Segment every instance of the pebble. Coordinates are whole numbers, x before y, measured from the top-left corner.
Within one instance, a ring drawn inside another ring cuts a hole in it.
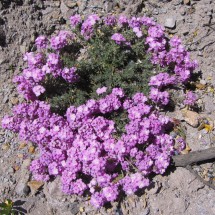
[[[111,10],[112,12],[113,6],[113,2],[109,2],[109,1],[105,3],[105,10],[108,14]]]
[[[156,9],[154,9],[153,12],[154,15],[158,15],[159,13],[160,12]]]
[[[206,80],[202,79],[200,80],[200,84],[205,85],[207,84]]]
[[[67,19],[68,14],[70,9],[71,8],[67,7],[67,6],[62,0],[60,7],[61,12],[64,18]]]
[[[21,196],[27,196],[29,194],[30,190],[30,189],[27,185],[27,184],[23,182],[24,183],[18,183],[17,187],[16,188],[16,193]]]
[[[44,182],[40,181],[33,180],[33,181],[28,182],[27,184],[30,188],[32,194],[35,194],[38,190],[39,189],[44,185]]]
[[[2,149],[6,151],[9,150],[10,146],[10,144],[6,143],[2,145]]]
[[[25,45],[21,45],[20,48],[20,52],[23,54],[25,54],[27,50],[27,47]]]
[[[188,110],[182,110],[182,114],[184,118],[185,121],[190,125],[195,128],[198,127],[199,123],[200,115],[196,112]]]
[[[164,26],[171,29],[175,27],[176,25],[176,19],[172,17],[168,17],[170,18],[166,18]]]
[[[69,204],[69,209],[72,214],[76,215],[79,211],[79,204],[76,202],[72,203]]]
[[[183,0],[173,0],[172,4],[176,6],[181,4]]]
[[[35,147],[34,146],[30,146],[28,150],[29,152],[29,153],[33,154],[35,151]]]
[[[186,14],[186,10],[183,8],[182,7],[179,11],[182,16],[184,16]]]
[[[189,3],[190,5],[190,0],[184,0],[184,2],[183,0],[184,4],[188,5]]]
[[[54,8],[48,7],[46,9],[42,11],[42,14],[45,15],[50,13],[54,10],[52,9]]]
[[[10,173],[14,173],[14,169],[11,167],[10,167],[7,172]]]
[[[64,0],[65,5],[70,8],[72,8],[76,6],[77,6],[77,2],[76,2],[69,0]]]
[[[19,99],[16,97],[12,97],[10,100],[10,102],[14,105],[15,105],[19,103]]]
[[[168,11],[164,8],[161,8],[159,11],[160,14],[166,14],[167,12]]]

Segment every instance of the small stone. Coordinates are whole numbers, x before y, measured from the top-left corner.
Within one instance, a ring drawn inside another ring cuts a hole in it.
[[[139,215],[149,215],[150,213],[150,209],[148,207],[146,208],[145,209],[141,211]]]
[[[35,151],[35,147],[34,146],[30,146],[28,150],[29,152],[29,153],[33,154]]]
[[[167,12],[168,11],[164,8],[161,8],[159,11],[160,14],[166,14]]]
[[[23,162],[22,167],[23,169],[27,169],[30,165],[31,164],[31,160],[29,159],[25,159]]]
[[[198,53],[198,56],[203,56],[203,54],[200,50]]]
[[[195,128],[198,127],[199,123],[200,115],[197,113],[193,111],[187,110],[182,110],[182,113],[185,121],[190,125]]]
[[[210,11],[208,11],[207,14],[207,16],[212,16],[212,12]]]
[[[19,99],[16,97],[12,97],[10,100],[10,102],[14,105],[15,105],[19,103]]]
[[[60,7],[61,12],[63,17],[65,20],[70,19],[68,18],[72,15],[71,10],[62,0]]]
[[[82,207],[80,207],[79,210],[80,212],[84,212],[84,208]]]
[[[24,156],[23,154],[18,154],[17,157],[22,159]]]
[[[105,9],[108,14],[110,11],[112,11],[113,7],[113,2],[111,2],[107,1],[105,4]]]
[[[48,7],[46,9],[42,11],[42,14],[45,15],[50,13],[54,10],[52,9],[54,8]]]
[[[20,184],[19,182],[16,188],[16,192],[18,195],[25,196],[29,194],[30,190],[26,183],[21,182]]]
[[[179,11],[182,16],[184,16],[186,14],[186,10],[183,8],[182,7]]]
[[[40,181],[33,180],[27,183],[27,184],[30,188],[32,194],[35,194],[44,184],[44,182]]]
[[[11,166],[8,170],[8,173],[14,173],[14,170]]]
[[[166,19],[165,22],[164,26],[171,29],[175,27],[176,26],[176,22],[175,18],[171,17],[170,17]]]
[[[3,103],[5,104],[6,103],[10,100],[9,99],[8,95],[5,95],[2,102]]]
[[[173,0],[172,4],[175,6],[179,5],[184,1],[182,0]]]
[[[73,7],[77,6],[77,2],[74,2],[70,0],[64,0],[65,5],[70,8],[75,8]]]
[[[56,7],[60,7],[60,1],[56,1],[54,2]]]
[[[20,168],[21,167],[16,165],[13,167],[15,171],[18,171]]]
[[[206,85],[205,84],[197,83],[196,86],[196,88],[200,90],[204,90],[206,87]]]
[[[21,142],[19,146],[19,150],[20,149],[26,148],[24,147],[28,144],[25,142]]]
[[[183,0],[184,4],[189,5],[190,4],[190,0]]]
[[[200,81],[200,84],[205,85],[208,83],[204,80],[202,78]]]
[[[10,144],[8,143],[6,143],[2,145],[2,149],[6,151],[9,150],[10,146]]]
[[[20,48],[20,52],[23,54],[25,54],[27,50],[27,47],[25,45],[21,45]]]
[[[72,214],[74,215],[78,214],[79,210],[79,206],[78,208],[79,204],[76,202],[69,204],[69,208]]]
[[[156,9],[154,9],[153,12],[154,15],[158,15],[159,13],[160,12]]]

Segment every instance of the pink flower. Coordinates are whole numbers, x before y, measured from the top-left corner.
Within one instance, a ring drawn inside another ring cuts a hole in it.
[[[111,39],[115,41],[117,44],[121,44],[121,42],[126,42],[126,40],[123,35],[119,33],[116,33],[112,35]]]
[[[45,92],[45,88],[43,86],[39,85],[36,86],[32,88],[34,89],[32,89],[35,95],[38,97],[43,93]]]
[[[99,95],[105,93],[107,91],[107,87],[101,87],[103,88],[98,88],[96,91],[97,94]]]

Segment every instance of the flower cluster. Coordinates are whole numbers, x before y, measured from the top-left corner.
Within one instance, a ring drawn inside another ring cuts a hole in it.
[[[193,106],[196,102],[198,98],[197,95],[190,91],[188,92],[187,93],[185,96],[184,104],[186,105]]]
[[[86,190],[92,194],[91,201],[96,207],[100,207],[106,202],[113,201],[117,199],[121,186],[125,193],[130,194],[149,185],[148,175],[152,172],[163,174],[169,164],[170,158],[174,151],[174,139],[166,133],[171,123],[169,118],[162,116],[149,105],[147,97],[141,93],[137,93],[131,98],[126,99],[122,89],[114,88],[110,94],[98,100],[90,100],[85,104],[78,107],[71,106],[67,111],[66,118],[51,113],[49,105],[44,102],[38,101],[29,104],[25,103],[16,106],[13,111],[13,117],[6,116],[2,122],[3,127],[19,133],[20,138],[37,143],[40,149],[40,158],[33,161],[30,168],[33,173],[36,180],[48,180],[52,176],[61,176],[62,188],[65,193],[82,195]],[[114,120],[105,119],[104,114],[116,111],[121,108],[127,111],[129,121],[125,128],[126,130],[120,138],[115,136],[116,132]],[[121,172],[117,171],[120,165],[124,176],[119,180]],[[102,113],[104,116],[97,116]]]
[[[166,87],[187,82],[197,63],[191,61],[187,52],[178,38],[174,37],[168,43],[164,35],[164,29],[148,17],[133,18],[109,16],[102,19],[93,13],[83,21],[80,15],[75,15],[70,18],[71,26],[74,31],[60,31],[57,35],[50,38],[39,36],[36,40],[37,52],[26,53],[24,59],[28,65],[21,75],[15,77],[14,81],[18,84],[18,91],[29,101],[14,107],[12,116],[5,116],[1,123],[3,127],[18,133],[21,139],[34,142],[40,148],[40,157],[33,161],[30,168],[36,180],[48,180],[54,176],[61,176],[62,190],[68,194],[90,194],[92,204],[96,207],[101,207],[104,203],[117,200],[122,191],[127,194],[131,194],[149,185],[149,177],[150,173],[163,174],[170,163],[170,158],[177,151],[174,147],[175,139],[168,134],[173,124],[168,117],[161,115],[157,109],[157,105],[164,106],[168,104],[170,97]],[[151,77],[149,82],[150,92],[148,96],[139,91],[131,96],[127,96],[123,89],[117,86],[112,89],[107,85],[96,90],[99,99],[90,99],[83,104],[77,106],[71,105],[62,116],[52,112],[50,105],[43,101],[40,96],[46,91],[46,78],[50,76],[56,79],[60,78],[71,84],[77,85],[80,77],[78,66],[66,67],[62,60],[62,50],[74,41],[78,42],[77,37],[81,35],[85,41],[89,41],[99,29],[99,24],[118,30],[108,38],[116,42],[115,46],[120,47],[126,44],[131,50],[133,41],[129,41],[122,31],[124,27],[131,30],[136,38],[146,37],[147,51],[151,54],[153,63],[167,68],[168,72],[162,72]],[[119,119],[126,125],[119,133],[117,124],[111,116],[116,113],[120,115],[122,112],[126,114],[126,118]],[[186,96],[185,104],[191,105],[195,102],[196,98],[190,91]],[[178,139],[179,149],[182,150],[185,145],[183,140]],[[79,34],[74,33],[79,28]]]
[[[34,101],[38,97],[45,92],[44,83],[46,76],[50,73],[54,78],[61,77],[70,83],[78,81],[78,76],[76,72],[77,68],[76,67],[68,68],[62,68],[62,64],[59,53],[44,53],[42,49],[47,48],[51,48],[58,51],[70,43],[74,36],[72,33],[65,31],[60,31],[58,35],[51,38],[49,42],[45,36],[39,36],[35,42],[38,48],[41,52],[36,53],[32,52],[26,53],[23,59],[27,62],[28,68],[24,69],[22,75],[16,76],[13,81],[18,84],[18,92],[23,95],[25,99]]]

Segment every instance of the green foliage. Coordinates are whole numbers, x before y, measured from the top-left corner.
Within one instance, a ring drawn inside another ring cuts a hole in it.
[[[0,203],[0,215],[13,215],[15,214],[13,208],[13,204],[12,200],[8,199],[4,202]]]
[[[77,67],[77,72],[80,78],[78,82],[73,84],[66,83],[63,79],[55,79],[51,77],[48,77],[45,83],[46,87],[46,92],[43,99],[46,100],[50,103],[53,110],[61,114],[65,114],[66,109],[71,105],[77,106],[84,103],[89,99],[97,99],[99,98],[96,92],[97,89],[104,86],[108,87],[108,93],[111,92],[112,88],[117,87],[123,88],[127,96],[131,96],[137,92],[142,92],[146,94],[149,92],[148,82],[150,77],[155,74],[155,71],[162,71],[150,62],[150,55],[146,52],[147,48],[144,39],[137,38],[131,29],[120,29],[104,26],[100,26],[95,29],[93,37],[87,41],[84,40],[78,31],[75,32],[78,37],[76,42],[64,48],[61,52],[61,57],[64,66],[70,68],[73,66]],[[119,45],[114,42],[116,41],[111,40],[111,36],[117,32],[123,34],[127,41],[130,41],[131,45]]]

